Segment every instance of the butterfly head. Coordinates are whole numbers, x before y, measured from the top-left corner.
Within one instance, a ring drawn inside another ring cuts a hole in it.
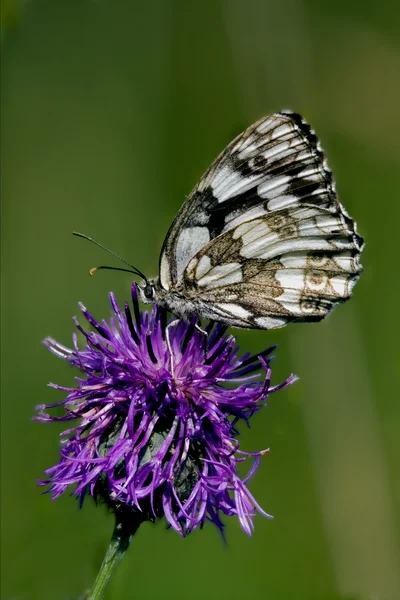
[[[158,278],[153,278],[151,279],[146,279],[140,282],[137,286],[138,291],[140,299],[144,304],[148,304],[155,303],[157,299]]]

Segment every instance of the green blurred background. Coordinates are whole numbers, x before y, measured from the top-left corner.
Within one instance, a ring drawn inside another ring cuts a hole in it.
[[[32,0],[26,3],[9,0],[2,4],[2,438],[2,600],[73,600],[92,584],[112,532],[112,517],[89,501],[82,511],[68,495],[53,503],[34,483],[57,459],[59,426],[31,422],[35,404],[59,401],[61,396],[45,386],[49,380],[68,385],[74,375],[64,363],[48,353],[40,342],[48,334],[69,345],[79,299],[98,317],[110,315],[106,292],[112,288],[122,302],[130,293],[129,275],[103,272],[90,280],[87,269],[108,260],[101,250],[70,235],[75,228],[93,236],[151,275],[157,272],[159,250],[168,227],[182,201],[220,150],[241,130],[260,117],[286,107],[305,114],[321,138],[337,180],[340,196],[368,242],[362,259],[365,269],[351,302],[335,311],[326,322],[316,325],[294,325],[274,332],[237,332],[243,347],[255,351],[279,342],[274,373],[275,383],[294,371],[301,381],[276,395],[241,437],[244,449],[272,448],[250,486],[262,506],[277,517],[271,522],[257,515],[254,537],[247,538],[234,518],[227,520],[227,545],[211,525],[183,539],[160,523],[141,527],[109,590],[107,599],[165,599],[392,600],[400,599],[399,328],[400,25],[399,3],[302,0],[129,1],[117,0]]]

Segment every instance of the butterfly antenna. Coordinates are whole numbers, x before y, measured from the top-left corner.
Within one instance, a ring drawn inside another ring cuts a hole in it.
[[[130,267],[130,270],[116,267],[103,266],[91,268],[89,272],[92,276],[96,270],[104,269],[125,271],[126,272],[131,272],[137,275],[143,279],[147,282],[148,281],[145,275],[138,269],[132,265],[120,256],[114,252],[92,238],[84,234],[74,231],[73,230],[73,235],[80,237],[89,241],[106,251],[118,259],[125,264]]]

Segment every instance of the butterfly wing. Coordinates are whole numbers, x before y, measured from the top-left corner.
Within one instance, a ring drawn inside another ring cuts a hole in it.
[[[240,326],[266,328],[279,327],[291,320],[320,320],[338,303],[347,300],[360,273],[359,256],[364,241],[357,234],[355,224],[338,201],[332,176],[316,136],[307,123],[298,114],[287,112],[269,116],[251,126],[231,143],[210,167],[181,208],[165,240],[160,261],[160,284],[165,290],[178,289],[183,296],[197,301],[200,306],[199,314]]]
[[[361,242],[354,232],[351,221],[341,215],[309,206],[293,209],[286,209],[245,222],[219,236],[213,240],[192,258],[184,274],[184,289],[201,303],[199,314],[238,326],[270,329],[283,326],[290,321],[317,321],[325,317],[334,306],[349,299],[352,289],[360,274],[359,255]]]

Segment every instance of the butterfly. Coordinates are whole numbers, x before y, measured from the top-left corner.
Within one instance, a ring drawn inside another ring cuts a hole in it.
[[[232,141],[211,165],[181,207],[166,236],[160,256],[159,277],[143,281],[138,287],[143,303],[154,303],[167,309],[179,318],[187,319],[194,315],[237,327],[266,329],[279,328],[292,321],[305,322],[321,320],[337,305],[348,300],[362,270],[359,260],[364,243],[358,234],[355,223],[338,200],[334,181],[316,134],[301,116],[291,111],[283,111],[259,120]]]
[[[290,322],[320,321],[337,305],[348,300],[362,270],[359,260],[365,241],[357,233],[356,225],[338,199],[333,178],[316,134],[300,115],[290,111],[282,111],[257,121],[232,141],[211,165],[180,208],[165,238],[159,260],[159,278],[147,279],[136,267],[133,271],[144,279],[138,286],[140,298],[146,304],[153,303],[165,308],[178,317],[187,320],[194,316],[224,323],[236,327],[266,329],[280,328]]]

